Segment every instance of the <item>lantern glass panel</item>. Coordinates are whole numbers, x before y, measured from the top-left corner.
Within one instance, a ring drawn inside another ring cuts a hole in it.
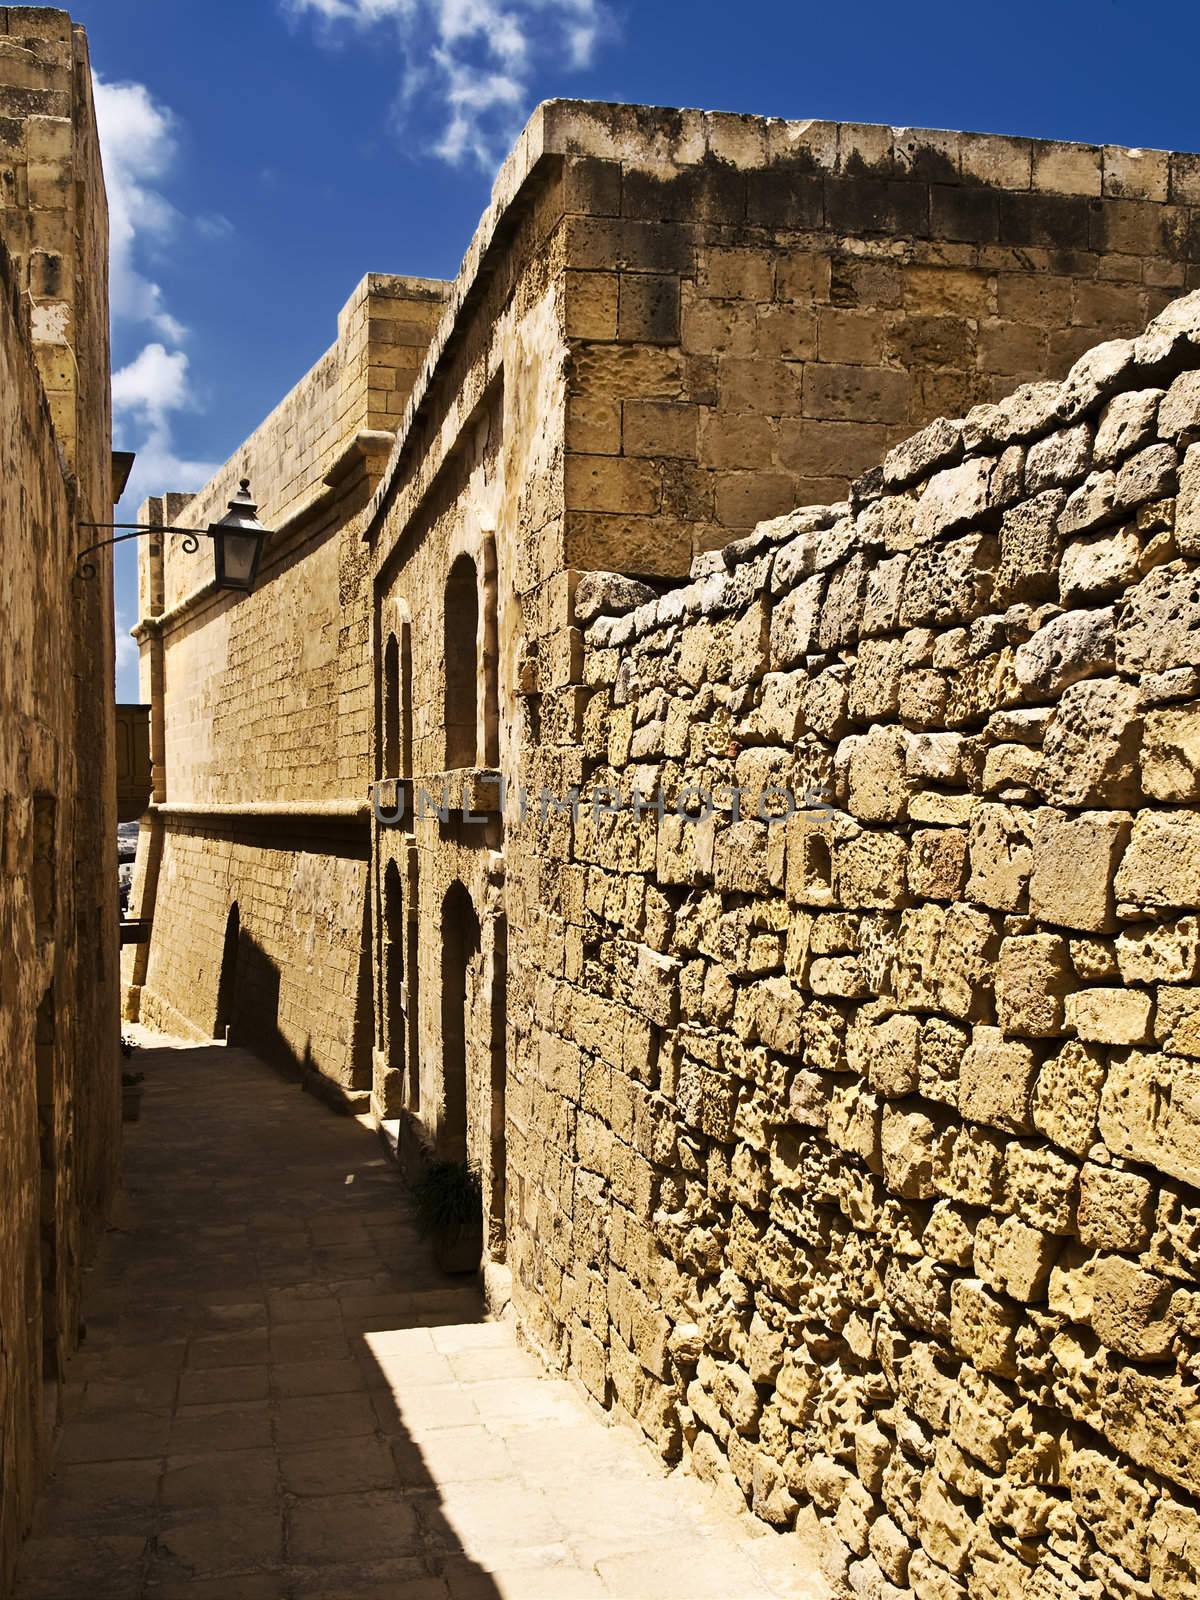
[[[253,587],[257,569],[261,540],[260,534],[217,533],[215,540],[216,580],[218,587],[230,589],[249,590]]]

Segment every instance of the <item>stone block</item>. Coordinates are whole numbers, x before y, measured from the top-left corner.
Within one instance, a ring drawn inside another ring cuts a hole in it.
[[[798,363],[763,357],[738,358],[729,356],[721,359],[719,377],[720,406],[722,410],[751,414],[781,415],[820,414],[805,411],[802,401],[803,372],[812,368],[805,369]]]
[[[848,761],[849,810],[854,817],[867,822],[890,822],[901,818],[905,813],[910,784],[906,775],[903,733],[897,728],[875,727],[862,736],[843,742],[850,747]]]
[[[566,332],[568,339],[614,340],[617,336],[618,275],[608,272],[568,272],[564,276]]]
[[[1018,1215],[1027,1223],[1054,1234],[1071,1235],[1076,1232],[1076,1214],[1078,1187],[1077,1163],[1049,1148],[1012,1142],[1005,1149],[1002,1185],[1003,1208]]]
[[[1147,712],[1145,717],[1141,756],[1141,777],[1146,794],[1157,800],[1183,804],[1200,801],[1200,703]]]
[[[1100,1136],[1111,1150],[1190,1184],[1200,1183],[1200,1064],[1188,1058],[1133,1049],[1115,1055],[1103,1091],[1099,1115]]]
[[[1200,665],[1200,574],[1178,560],[1155,568],[1127,595],[1116,616],[1115,663],[1124,674],[1152,673]]]
[[[1200,907],[1200,812],[1192,810],[1164,811],[1144,810],[1135,817],[1128,846],[1121,858],[1115,881],[1115,891],[1118,902],[1140,908],[1188,909]]]
[[[1074,985],[1065,939],[1049,933],[1006,937],[1001,945],[996,978],[996,1006],[998,1023],[1005,1033],[1036,1037],[1052,1037],[1062,1031],[1065,997]]]
[[[1108,1165],[1085,1162],[1080,1173],[1078,1220],[1080,1242],[1089,1249],[1140,1254],[1150,1242],[1154,1216],[1154,1191],[1149,1179]]]
[[[568,509],[621,512],[652,513],[659,509],[661,494],[659,472],[654,463],[623,458],[572,455],[566,458],[566,496]]]
[[[1064,606],[1074,606],[1111,598],[1136,581],[1141,548],[1136,531],[1132,526],[1071,540],[1064,548],[1058,574],[1058,596]]]
[[[1146,1533],[1148,1545],[1150,1587],[1157,1600],[1186,1600],[1200,1589],[1200,1514],[1192,1507],[1164,1498],[1155,1505]]]
[[[1078,1156],[1084,1155],[1094,1143],[1101,1093],[1106,1071],[1104,1059],[1099,1052],[1072,1040],[1042,1065],[1033,1094],[1032,1119],[1035,1127],[1054,1143]]]
[[[697,264],[698,269],[697,284],[701,293],[717,299],[742,299],[754,301],[770,301],[774,292],[774,265],[771,255],[762,249],[715,247],[701,252]]]
[[[966,867],[968,835],[962,828],[920,828],[912,834],[907,865],[907,882],[911,894],[919,899],[952,900],[958,898],[962,891]]]
[[[1155,423],[1163,391],[1155,388],[1130,391],[1116,396],[1104,408],[1096,434],[1093,457],[1098,466],[1105,467],[1116,465],[1126,456],[1150,443],[1154,434]]]
[[[1087,988],[1066,996],[1066,1024],[1083,1042],[1111,1045],[1126,1045],[1146,1043],[1150,1038],[1151,997],[1146,991],[1120,988]]]
[[[910,414],[912,380],[910,374],[891,368],[857,366],[822,362],[805,367],[803,415],[817,419],[896,424],[908,421]]]
[[[698,454],[698,427],[699,411],[697,407],[676,402],[640,400],[626,400],[622,408],[622,438],[624,454],[628,456],[658,456],[695,460]]]
[[[981,1371],[1009,1378],[1016,1377],[1016,1337],[1021,1315],[1019,1308],[993,1293],[979,1279],[961,1278],[954,1282],[951,1292],[951,1335],[955,1348]]]
[[[1200,975],[1200,917],[1186,916],[1174,921],[1161,921],[1127,927],[1118,934],[1115,941],[1115,955],[1122,980],[1126,983],[1188,983]]]
[[[1033,864],[1033,825],[1035,814],[1000,804],[981,803],[972,808],[969,833],[970,874],[967,889],[970,898],[996,910],[1015,911],[1024,908]]]
[[[1196,1058],[1200,1057],[1200,987],[1171,987],[1163,985],[1155,992],[1154,1039],[1162,1048],[1172,1053]]]
[[[977,1025],[961,1062],[958,1101],[961,1113],[974,1121],[1020,1133],[1033,1131],[1032,1095],[1040,1061],[1031,1046],[1020,1041],[1005,1039],[999,1028]]]
[[[1148,1525],[1153,1502],[1147,1488],[1121,1464],[1093,1449],[1083,1448],[1072,1452],[1068,1476],[1072,1505],[1101,1548],[1135,1577],[1145,1578],[1149,1571],[1148,1548]]]
[[[1101,1400],[1102,1431],[1110,1443],[1138,1464],[1180,1485],[1194,1496],[1200,1483],[1200,1441],[1194,1423],[1199,1395],[1195,1384],[1177,1376],[1159,1376],[1129,1367],[1122,1370],[1114,1383],[1105,1387]]]
[[[1137,801],[1140,792],[1138,761],[1143,729],[1137,687],[1114,678],[1079,682],[1066,687],[1046,728],[1037,782],[1043,797],[1052,804],[1069,806],[1130,805]]]
[[[1082,679],[1103,675],[1113,669],[1115,644],[1113,612],[1111,608],[1066,611],[1049,621],[1017,649],[1014,665],[1017,682],[1033,696],[1049,696]]]
[[[1054,597],[1061,541],[1057,521],[1066,499],[1061,490],[1049,489],[1004,511],[999,537],[1000,561],[993,590],[993,603],[1003,606],[1019,600],[1042,600]]]
[[[1085,475],[1091,460],[1092,437],[1091,430],[1086,424],[1080,423],[1074,427],[1051,434],[1030,446],[1026,454],[1025,471],[1025,485],[1027,494],[1035,496],[1051,488],[1068,483]]]
[[[980,1219],[974,1238],[974,1268],[978,1277],[990,1288],[1026,1304],[1044,1300],[1052,1266],[1060,1247],[1060,1240],[1053,1235],[1031,1226],[1016,1216],[997,1218],[988,1216]]]
[[[1092,811],[1071,814],[1043,807],[1033,814],[1032,871],[1029,880],[1029,910],[1038,920],[1087,932],[1108,932],[1114,925],[1113,876],[1131,833],[1128,813]],[[1129,896],[1118,890],[1119,899]]]

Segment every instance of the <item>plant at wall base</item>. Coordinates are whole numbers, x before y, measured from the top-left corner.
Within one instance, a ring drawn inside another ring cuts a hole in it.
[[[433,1161],[412,1188],[420,1231],[433,1239],[435,1257],[440,1268],[449,1273],[473,1272],[478,1269],[482,1253],[482,1190],[478,1168],[470,1162]]]

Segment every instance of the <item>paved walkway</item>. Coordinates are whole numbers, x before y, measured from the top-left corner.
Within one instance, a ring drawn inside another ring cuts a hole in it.
[[[138,1053],[147,1080],[142,1121],[126,1127],[125,1197],[86,1292],[87,1339],[73,1365],[57,1465],[21,1563],[18,1600],[594,1600],[818,1600],[826,1594],[806,1545],[727,1514],[703,1485],[680,1474],[666,1476],[631,1433],[607,1425],[569,1382],[545,1376],[506,1323],[486,1322],[476,1288],[439,1276],[411,1225],[399,1180],[372,1132],[354,1119],[338,1117],[240,1049],[170,1046]]]

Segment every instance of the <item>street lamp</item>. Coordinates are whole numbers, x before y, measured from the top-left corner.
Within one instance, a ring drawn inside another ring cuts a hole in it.
[[[87,546],[77,557],[76,575],[84,579],[96,577],[96,563],[86,559],[95,551],[143,536],[165,534],[182,536],[184,552],[195,553],[202,537],[212,540],[214,551],[214,585],[216,589],[243,592],[252,590],[256,581],[263,543],[270,532],[257,520],[257,507],[250,494],[249,479],[241,479],[238,493],[231,499],[226,515],[203,530],[170,526],[152,527],[139,524],[80,522],[79,527],[134,530]]]

